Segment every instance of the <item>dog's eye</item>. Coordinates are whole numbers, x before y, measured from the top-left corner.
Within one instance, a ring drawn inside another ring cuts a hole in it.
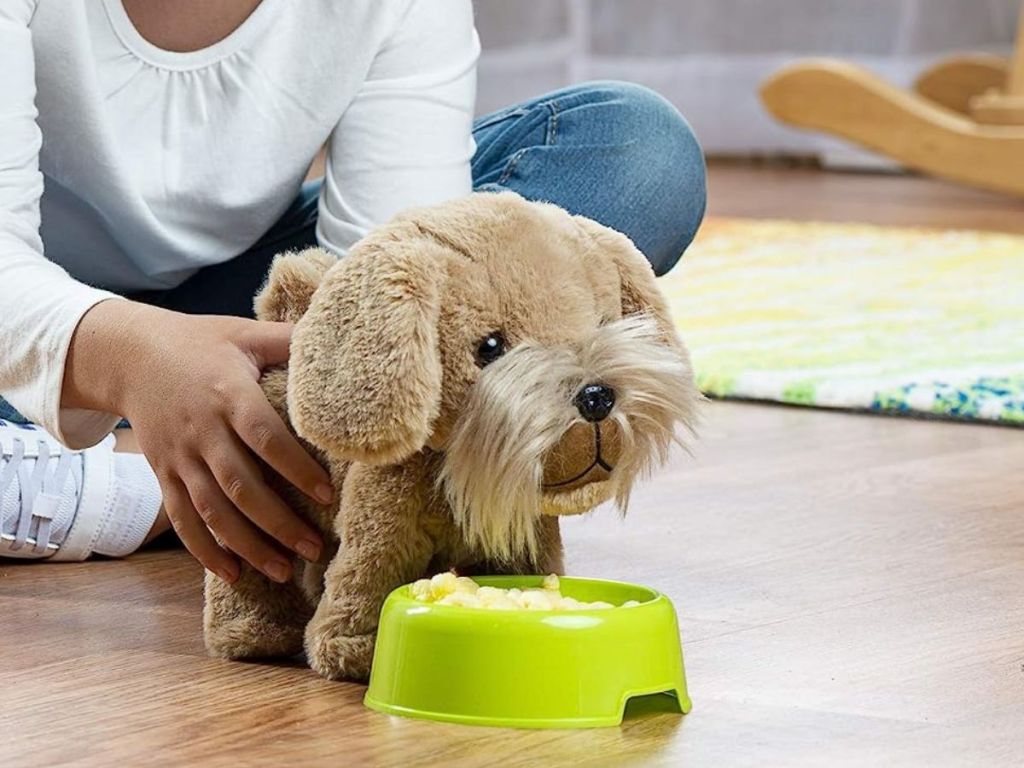
[[[494,332],[483,338],[479,343],[476,352],[477,363],[480,367],[484,367],[498,359],[505,353],[507,348],[504,336],[499,332]]]

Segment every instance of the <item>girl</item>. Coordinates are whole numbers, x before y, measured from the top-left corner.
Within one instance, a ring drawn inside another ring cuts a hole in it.
[[[511,189],[528,198],[550,201],[628,234],[660,274],[671,268],[693,237],[704,213],[704,159],[688,125],[667,101],[640,86],[607,82],[572,87],[472,120],[478,43],[469,0],[3,0],[0,9],[0,388],[0,515],[0,556],[64,560],[126,555],[171,526],[202,565],[230,582],[238,577],[240,557],[277,582],[291,578],[287,550],[315,560],[323,544],[317,534],[265,485],[258,463],[264,461],[302,491],[326,503],[332,492],[327,475],[291,435],[257,386],[261,368],[287,361],[291,326],[252,320],[252,300],[275,253],[317,244],[341,256],[364,234],[404,208],[438,202],[477,190]],[[325,142],[328,148],[324,178],[303,184],[311,163]]]

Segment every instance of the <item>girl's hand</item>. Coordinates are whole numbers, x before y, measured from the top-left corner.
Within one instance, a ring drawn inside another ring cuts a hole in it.
[[[309,560],[317,560],[324,544],[318,533],[287,506],[265,482],[257,457],[317,503],[330,503],[333,491],[327,472],[300,445],[265,396],[258,382],[263,369],[287,362],[292,325],[226,317],[185,315],[131,302],[114,300],[99,303],[84,316],[74,336],[66,365],[63,402],[66,407],[86,407],[121,414],[130,421],[139,444],[159,478],[168,517],[188,550],[208,569],[230,583],[239,577],[237,559],[218,544],[211,532],[229,549],[276,582],[286,582],[291,576],[290,558],[274,542]]]

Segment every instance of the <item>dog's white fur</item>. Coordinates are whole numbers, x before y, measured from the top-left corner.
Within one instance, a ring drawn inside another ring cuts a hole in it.
[[[693,380],[688,362],[664,344],[660,329],[652,319],[638,314],[600,326],[581,345],[548,347],[526,341],[482,372],[451,438],[439,478],[455,517],[467,538],[496,560],[507,559],[520,552],[536,553],[536,518],[542,514],[575,514],[613,497],[624,513],[634,481],[665,461],[672,442],[682,442],[675,423],[693,426],[695,401],[690,388],[679,383]],[[609,417],[618,428],[623,454],[608,480],[571,491],[550,493],[543,490],[544,459],[573,425],[583,422],[571,400],[584,383],[599,381],[616,391],[616,406]]]

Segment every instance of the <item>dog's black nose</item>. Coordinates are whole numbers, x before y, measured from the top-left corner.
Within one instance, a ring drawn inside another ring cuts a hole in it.
[[[583,387],[574,398],[574,403],[581,416],[588,422],[599,422],[605,419],[611,411],[615,402],[615,391],[609,387],[598,384],[590,384]]]

